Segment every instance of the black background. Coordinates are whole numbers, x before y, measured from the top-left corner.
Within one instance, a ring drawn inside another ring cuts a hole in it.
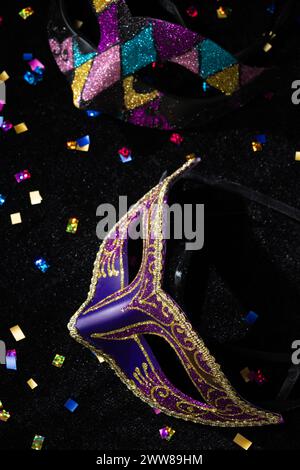
[[[99,243],[95,235],[97,206],[102,203],[117,204],[119,195],[128,195],[129,203],[134,202],[156,184],[165,170],[171,172],[181,165],[186,154],[194,152],[202,156],[203,161],[198,170],[204,177],[216,176],[244,184],[294,206],[299,206],[299,162],[294,161],[295,150],[300,150],[300,124],[298,107],[291,104],[291,82],[300,78],[300,47],[297,17],[287,42],[281,45],[280,52],[285,59],[280,68],[281,86],[271,101],[261,96],[242,110],[200,129],[181,132],[186,141],[178,148],[169,141],[169,133],[131,127],[106,116],[93,120],[74,108],[67,83],[58,70],[48,49],[46,29],[48,3],[31,0],[35,14],[25,21],[16,13],[28,3],[14,1],[1,5],[0,13],[4,18],[1,32],[1,68],[9,73],[5,117],[15,124],[25,121],[30,131],[17,136],[14,131],[0,134],[0,193],[7,195],[7,201],[0,211],[1,241],[1,307],[0,338],[6,342],[8,349],[17,348],[18,371],[8,371],[2,365],[0,373],[0,399],[12,416],[7,423],[0,422],[0,449],[29,449],[35,434],[45,435],[45,449],[118,449],[177,450],[236,449],[232,441],[236,433],[234,429],[215,429],[177,420],[163,415],[155,416],[151,409],[130,394],[106,365],[100,365],[93,355],[70,338],[66,326],[70,317],[86,297],[96,251]],[[293,339],[298,339],[293,317],[299,304],[298,226],[271,211],[253,205],[249,208],[252,218],[254,235],[284,279],[282,286],[288,281],[292,294],[286,302],[290,307],[264,320],[264,329],[257,324],[253,333],[244,328],[241,318],[243,312],[225,283],[212,268],[202,313],[203,325],[207,335],[220,336],[224,341],[242,337],[251,345],[274,350],[287,350]],[[300,433],[299,411],[285,413],[286,423],[280,427],[239,430],[252,441],[255,449],[298,449]],[[35,87],[28,85],[22,77],[27,67],[21,55],[31,51],[46,67],[44,81]],[[65,143],[86,134],[92,138],[89,153],[69,152]],[[247,366],[247,360],[237,358],[232,370],[238,391],[248,393],[238,374],[242,365]],[[256,133],[266,133],[269,141],[262,152],[253,153],[251,143]],[[123,165],[118,158],[118,149],[124,146],[132,148],[134,161]],[[177,432],[169,443],[161,441],[158,430],[165,425],[171,425]],[[69,217],[76,217],[80,220],[77,235],[71,235],[64,232]],[[8,330],[18,323],[27,337],[17,344]],[[267,388],[252,391],[257,399],[275,391],[270,370]],[[32,175],[31,180],[17,185],[13,174],[28,168]],[[44,257],[52,267],[44,275],[35,268],[34,259]],[[29,191],[39,190],[43,198],[42,205],[30,206]],[[55,354],[67,356],[63,369],[57,369],[50,364]],[[73,415],[63,407],[69,397],[79,402],[79,407]],[[9,214],[21,211],[23,221],[21,225],[11,226]],[[259,289],[271,292],[273,280],[271,276],[260,283]],[[25,383],[31,377],[37,381],[39,387],[32,392]],[[285,298],[285,287],[278,295]]]

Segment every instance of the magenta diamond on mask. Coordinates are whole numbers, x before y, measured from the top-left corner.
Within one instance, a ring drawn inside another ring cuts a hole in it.
[[[198,43],[200,42],[201,38],[198,34],[191,31],[181,26],[159,20],[153,20],[153,28],[157,51],[158,53],[158,58],[162,61],[169,60],[172,58],[180,56],[189,51]]]
[[[108,48],[117,44],[119,40],[118,21],[118,8],[116,4],[112,4],[112,5],[99,15],[98,20],[101,30],[101,38],[98,47],[99,52],[105,52]]]

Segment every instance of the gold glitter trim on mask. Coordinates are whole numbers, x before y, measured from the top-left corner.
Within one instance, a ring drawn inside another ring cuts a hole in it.
[[[162,280],[163,276],[164,250],[162,229],[163,225],[163,208],[166,195],[171,185],[186,170],[194,164],[191,160],[153,189],[131,208],[128,214],[123,217],[107,237],[108,240],[110,236],[118,227],[122,227],[126,219],[131,217],[142,204],[154,195],[159,208],[154,223],[159,229],[160,237],[154,241],[153,249],[151,243],[151,252],[155,259],[156,266],[153,284],[155,295],[166,304],[170,305],[171,313],[184,332],[186,337],[194,343],[197,350],[206,364],[210,375],[210,370],[226,394],[233,401],[234,405],[240,407],[242,413],[252,414],[252,416],[244,419],[235,419],[229,416],[224,420],[204,418],[204,413],[197,415],[190,405],[177,408],[177,411],[173,411],[160,404],[159,408],[166,414],[195,422],[209,424],[216,426],[261,426],[265,424],[276,424],[281,422],[281,416],[256,408],[239,397],[222,372],[220,367],[210,354],[203,341],[193,329],[185,315],[173,300],[169,299],[167,294],[163,291]],[[99,265],[105,249],[105,242],[103,242],[96,257],[92,279],[88,298],[71,319],[69,325],[69,329],[72,337],[85,346],[102,356],[131,391],[142,400],[153,407],[157,407],[156,397],[159,390],[150,396],[139,389],[132,378],[124,373],[116,363],[114,359],[85,340],[80,334],[76,327],[77,319],[94,297],[98,283]],[[231,408],[232,404],[228,404],[223,412],[220,408],[217,412],[220,416],[231,414]],[[214,387],[207,383],[209,387],[207,396],[211,395],[210,401],[214,401],[213,392]],[[143,253],[149,253],[149,239]],[[151,370],[153,366],[145,354],[146,361]],[[218,405],[223,398],[219,397],[216,401]],[[164,387],[164,392],[168,393],[165,386]],[[261,417],[261,422],[256,420]],[[177,329],[178,335],[181,332]]]
[[[132,110],[138,107],[142,106],[158,97],[160,93],[156,90],[149,93],[139,93],[134,90],[134,78],[135,77],[131,76],[124,79],[123,83],[124,89],[124,99],[125,105],[128,110]]]
[[[224,70],[212,76],[207,79],[207,83],[211,86],[220,90],[225,94],[229,96],[233,94],[237,90],[239,86],[239,65],[237,64]]]
[[[93,5],[96,11],[96,13],[100,13],[105,9],[112,3],[114,3],[119,0],[92,0]]]
[[[75,74],[71,87],[72,87],[73,95],[73,101],[74,105],[78,108],[80,107],[81,95],[92,65],[93,61],[93,59],[92,59],[82,65],[75,70]]]

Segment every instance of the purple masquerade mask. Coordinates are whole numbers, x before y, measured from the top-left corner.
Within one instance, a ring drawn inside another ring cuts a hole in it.
[[[185,165],[146,194],[116,225],[101,246],[96,258],[90,290],[88,298],[71,320],[69,326],[72,337],[105,359],[131,391],[138,397],[151,406],[173,416],[198,423],[219,426],[257,426],[282,423],[282,419],[279,414],[268,412],[254,406],[239,397],[206,347],[203,341],[193,328],[185,314],[172,298],[163,290],[163,275],[166,256],[164,205],[167,201],[170,188],[177,178],[196,164],[198,159],[191,159]],[[187,377],[196,390],[198,399],[191,397],[177,388],[167,376],[160,366],[160,357],[154,354],[148,339],[149,335],[158,337],[173,349]],[[141,264],[137,274],[133,281],[129,281],[128,254],[128,230],[139,217],[144,228],[143,252]]]

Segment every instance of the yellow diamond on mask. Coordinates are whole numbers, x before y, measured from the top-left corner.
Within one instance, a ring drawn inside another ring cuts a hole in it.
[[[224,70],[210,77],[206,80],[209,85],[220,90],[223,93],[227,95],[231,95],[238,89],[239,85],[239,65],[237,64]]]

